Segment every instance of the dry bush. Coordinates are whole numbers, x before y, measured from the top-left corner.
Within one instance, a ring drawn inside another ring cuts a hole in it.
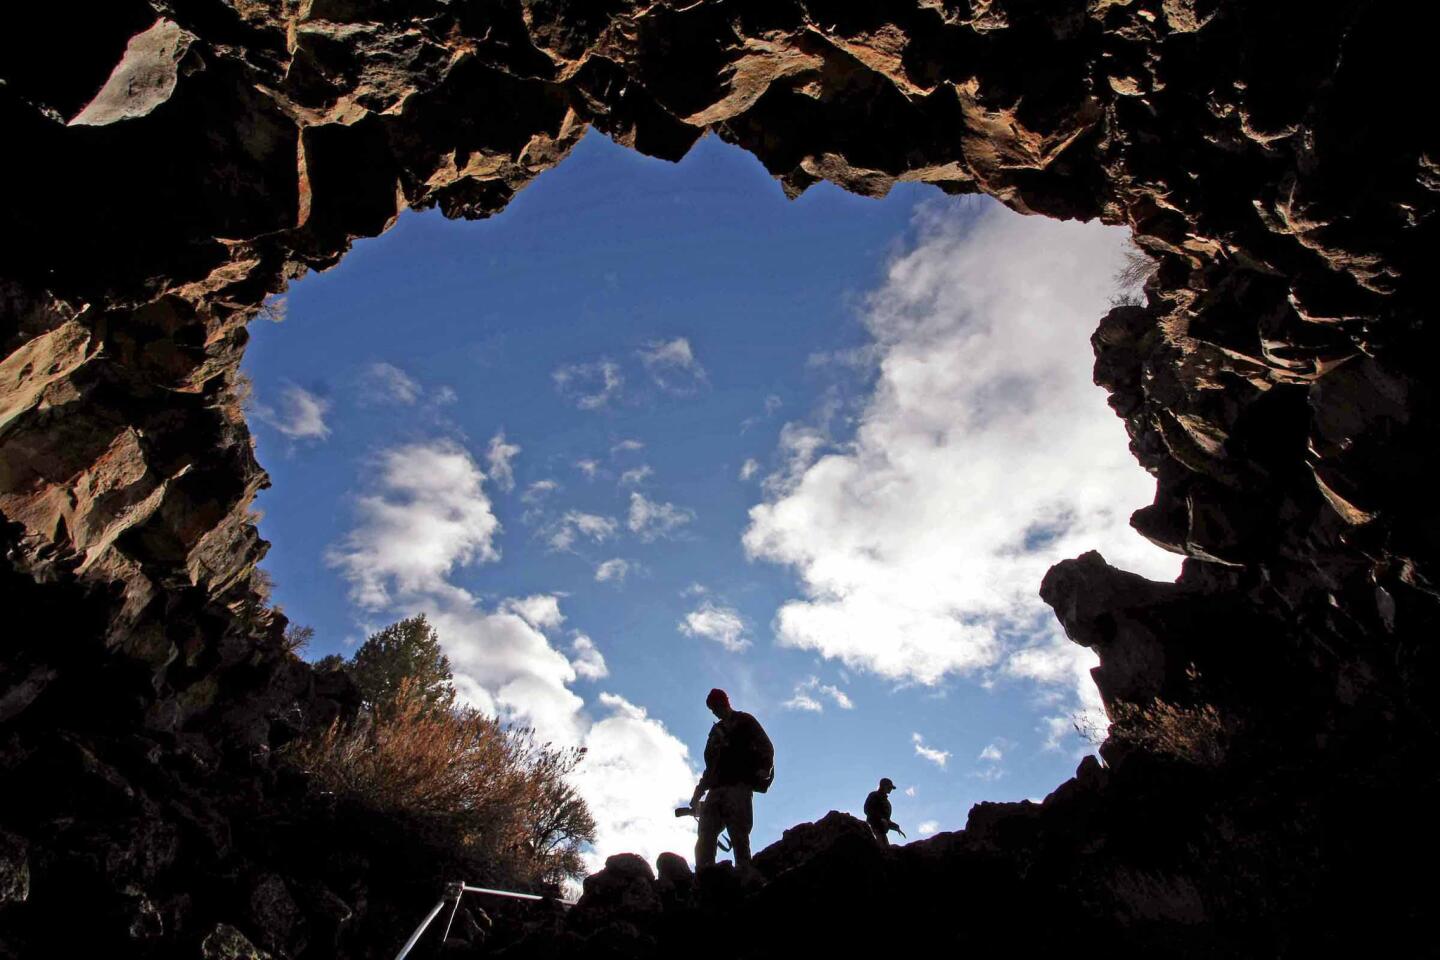
[[[379,812],[419,818],[448,835],[450,844],[485,865],[486,871],[522,884],[548,883],[580,875],[580,844],[593,840],[595,825],[586,806],[566,781],[582,754],[537,744],[528,729],[509,727],[472,709],[436,710],[417,684],[407,679],[384,710],[365,713],[352,725],[333,724],[324,732],[300,742],[291,751],[292,761],[310,773],[322,787]]]
[[[1171,756],[1197,765],[1210,766],[1221,764],[1226,754],[1228,735],[1227,726],[1219,711],[1211,704],[1185,707],[1168,702],[1157,697],[1147,704],[1120,702],[1108,706],[1111,722],[1108,738],[1123,745],[1147,752]]]
[[[1141,248],[1131,239],[1126,245],[1123,252],[1123,264],[1112,278],[1116,290],[1110,301],[1111,307],[1128,306],[1144,306],[1145,300],[1141,290],[1158,268],[1159,263]]]

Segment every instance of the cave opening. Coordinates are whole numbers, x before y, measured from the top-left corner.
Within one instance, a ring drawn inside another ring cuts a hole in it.
[[[287,653],[283,622],[259,607],[261,543],[248,508],[264,478],[235,389],[252,316],[289,278],[339,262],[356,239],[380,235],[403,207],[460,217],[494,215],[592,128],[645,155],[679,160],[707,131],[749,152],[793,195],[824,181],[870,197],[907,182],[990,196],[1016,211],[1126,225],[1159,264],[1141,305],[1083,318],[1094,340],[1076,345],[1124,421],[1132,454],[1156,479],[1154,503],[1134,516],[1146,538],[1188,558],[1176,584],[1141,580],[1088,553],[1050,568],[1041,589],[1069,636],[1098,650],[1104,700],[1130,727],[1043,803],[980,804],[962,831],[887,852],[835,822],[784,840],[759,896],[678,886],[629,861],[602,872],[591,904],[532,944],[532,955],[668,956],[712,940],[716,915],[755,925],[754,957],[964,948],[1048,954],[1099,941],[1118,954],[1205,956],[1410,952],[1428,934],[1427,891],[1412,878],[1440,846],[1430,819],[1397,814],[1396,799],[1434,795],[1436,579],[1432,467],[1436,149],[1407,92],[1426,89],[1435,5],[1342,4],[1326,17],[1299,3],[1172,2],[839,4],[825,0],[653,3],[127,0],[99,18],[72,1],[17,12],[0,63],[7,197],[0,319],[0,590],[12,619],[0,668],[0,767],[11,789],[0,792],[0,955],[44,954],[64,929],[71,950],[118,956],[379,956],[433,899],[438,850],[392,823],[344,818],[292,776],[276,751],[355,706],[354,697]],[[763,614],[796,634],[840,609],[819,603],[854,567],[813,567],[809,541],[759,537],[756,567],[794,577]],[[919,417],[913,451],[863,464],[872,502],[907,489],[884,473],[942,447],[943,425]],[[783,697],[821,702],[826,722],[861,714],[828,705],[841,660],[819,659],[813,690],[776,671]],[[1014,532],[1016,554],[1062,544],[1077,515],[1060,506]],[[802,473],[810,482],[845,473],[868,447],[870,422]],[[358,463],[331,492],[385,504]],[[914,758],[951,749],[934,732],[905,726]],[[926,369],[924,350],[880,363],[874,377]],[[902,404],[935,379],[922,377],[865,398]],[[848,558],[873,570],[886,550],[860,536]],[[541,441],[513,434],[517,479]],[[975,409],[1005,409],[1012,385],[970,399]],[[261,379],[259,400],[281,411],[285,386]],[[741,510],[726,542],[738,552],[751,519]],[[722,369],[695,334],[714,392]],[[644,702],[616,696],[609,705],[635,720]],[[1193,751],[1197,725],[1224,749]],[[265,453],[284,493],[286,456]],[[910,915],[915,924],[833,922]],[[467,456],[488,455],[489,421]],[[926,331],[898,310],[894,330]]]
[[[1179,563],[1128,528],[1128,516],[1153,498],[1153,481],[1127,452],[1123,427],[1091,379],[1088,333],[1111,303],[1136,296],[1122,229],[1022,217],[987,199],[938,197],[928,186],[901,184],[883,199],[859,197],[824,183],[789,201],[753,157],[711,136],[676,164],[650,159],[592,133],[495,217],[470,223],[408,212],[380,238],[360,242],[334,269],[298,280],[253,323],[244,369],[253,385],[247,412],[273,486],[257,497],[273,599],[294,622],[317,630],[306,656],[353,655],[357,641],[387,622],[424,612],[438,628],[463,701],[589,751],[575,778],[598,817],[592,867],[618,851],[689,853],[694,830],[670,814],[691,789],[710,717],[699,701],[717,685],[763,720],[780,750],[781,781],[756,807],[756,849],[831,809],[854,811],[881,775],[901,784],[895,808],[917,838],[960,828],[975,801],[1041,799],[1093,750],[1107,722],[1089,674],[1094,655],[1069,641],[1037,592],[1046,568],[1093,547],[1118,566],[1172,581]]]

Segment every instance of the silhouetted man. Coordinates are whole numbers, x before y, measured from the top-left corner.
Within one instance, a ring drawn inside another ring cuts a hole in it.
[[[883,846],[889,846],[888,831],[893,830],[905,836],[904,832],[891,819],[892,807],[887,795],[896,788],[894,784],[889,778],[882,778],[879,782],[878,789],[868,794],[863,809],[867,822],[879,843]]]
[[[750,836],[753,820],[753,793],[767,791],[774,776],[774,746],[754,716],[733,709],[725,692],[717,688],[711,690],[705,703],[718,719],[712,727],[704,750],[705,770],[692,796],[691,805],[700,807],[699,830],[695,858],[697,870],[715,863],[717,840],[722,830],[728,830],[736,868],[747,868],[750,862]]]

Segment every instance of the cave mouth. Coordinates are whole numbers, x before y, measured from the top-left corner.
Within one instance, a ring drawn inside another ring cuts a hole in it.
[[[854,811],[882,774],[901,784],[897,807],[917,838],[961,827],[976,801],[1038,800],[1069,776],[1106,727],[1087,652],[1066,639],[1037,592],[1045,569],[1086,549],[1170,581],[1179,564],[1128,528],[1128,515],[1153,499],[1153,482],[1128,454],[1122,426],[1091,381],[1088,332],[1112,301],[1135,296],[1119,273],[1130,248],[1119,229],[1025,219],[988,200],[950,200],[914,184],[870,200],[824,185],[789,201],[748,153],[707,137],[676,165],[647,159],[593,133],[494,218],[467,223],[407,213],[380,238],[360,242],[335,269],[299,280],[253,324],[243,370],[253,384],[247,412],[273,485],[257,497],[272,597],[293,622],[317,630],[308,658],[354,654],[355,640],[384,623],[424,612],[439,631],[464,701],[592,752],[577,774],[600,822],[594,867],[609,853],[689,851],[692,830],[670,814],[688,795],[698,757],[710,716],[698,704],[710,686],[723,686],[766,723],[784,759],[784,781],[757,806],[756,849],[831,809]],[[648,715],[647,737],[619,774],[609,727],[617,695]]]
[[[1148,953],[1279,956],[1421,943],[1428,906],[1395,852],[1429,863],[1438,845],[1432,823],[1394,815],[1394,797],[1433,796],[1436,623],[1433,352],[1436,163],[1432,132],[1399,92],[1427,89],[1436,5],[1342,4],[1327,17],[1298,2],[888,3],[857,8],[824,0],[668,4],[318,0],[303,4],[123,0],[98,17],[68,2],[25,8],[1,41],[0,119],[24,149],[5,151],[4,263],[0,395],[0,586],[15,618],[0,668],[0,761],[19,789],[0,796],[0,953],[41,954],[63,928],[82,952],[197,955],[303,954],[363,953],[395,932],[395,919],[327,869],[349,870],[370,832],[310,836],[294,829],[295,790],[274,752],[351,702],[284,651],[283,622],[260,607],[254,568],[265,550],[247,509],[263,478],[239,400],[238,369],[254,312],[289,279],[338,262],[355,239],[380,234],[405,207],[467,218],[494,215],[592,127],[649,156],[678,160],[708,131],[750,152],[795,196],[823,180],[871,197],[909,181],[993,197],[1015,211],[1125,225],[1159,262],[1144,303],[1107,311],[1092,338],[1096,373],[1157,491],[1132,522],[1147,539],[1189,559],[1175,585],[1129,577],[1093,552],[1055,566],[1040,586],[1069,636],[1098,653],[1097,686],[1131,727],[1043,804],[986,805],[880,891],[820,857],[773,895],[801,890],[758,955],[857,951],[854,925],[827,923],[835,914],[960,916],[948,942],[973,948],[977,929],[1030,938],[1031,953],[1093,939]],[[916,924],[882,929],[892,952],[948,932]],[[1192,751],[1182,736],[1197,718],[1221,734],[1225,749]],[[642,956],[660,941],[624,923],[608,930]],[[411,876],[410,864],[374,862],[374,879]],[[89,923],[75,926],[73,889],[86,890]],[[677,937],[698,940],[702,921],[682,913]],[[1059,515],[1024,537],[1053,543]],[[395,895],[432,903],[433,886]]]

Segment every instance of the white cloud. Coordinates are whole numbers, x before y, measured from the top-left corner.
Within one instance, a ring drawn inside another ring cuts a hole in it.
[[[918,836],[929,836],[938,832],[940,828],[939,822],[935,820],[928,820],[920,823],[916,828]]]
[[[545,479],[531,483],[521,495],[521,501],[531,504],[538,503],[550,494],[560,489],[560,484],[552,479]]]
[[[619,557],[606,560],[596,566],[594,577],[595,582],[606,582],[610,581],[623,582],[631,570],[631,562]]]
[[[835,706],[846,710],[853,709],[854,705],[852,700],[844,691],[833,685],[822,684],[818,677],[812,676],[796,683],[794,688],[792,698],[781,704],[783,708],[812,712],[823,712],[824,706],[821,697],[828,698]]]
[[[1005,745],[1000,740],[989,744],[982,749],[977,758],[981,765],[970,775],[987,782],[992,782],[1000,779],[1006,774],[1001,764],[1004,755]]]
[[[912,739],[916,755],[942,768],[946,767],[950,752],[933,748],[926,745],[921,734],[917,732],[912,734]]]
[[[590,638],[576,631],[569,644],[573,660],[554,647],[543,631],[557,629],[564,621],[556,594],[505,599],[494,612],[485,610],[476,597],[450,580],[460,566],[498,557],[491,542],[498,529],[482,487],[484,476],[467,452],[446,440],[394,448],[380,455],[374,492],[358,499],[356,527],[330,554],[330,560],[352,584],[352,594],[366,610],[384,609],[399,615],[427,612],[451,663],[461,701],[503,719],[532,726],[541,741],[588,750],[572,779],[598,822],[595,852],[587,858],[594,869],[610,854],[635,850],[650,859],[668,849],[687,853],[693,846],[693,824],[675,820],[673,806],[688,796],[697,778],[685,746],[640,707],[607,693],[599,696],[600,719],[594,719],[570,687],[579,678],[603,678],[607,666]]]
[[[593,410],[603,408],[618,398],[623,389],[624,379],[618,365],[609,360],[603,359],[595,362],[565,365],[552,372],[552,379],[561,394],[571,400],[581,409]]]
[[[903,792],[905,796],[910,797],[915,797],[917,793],[915,786],[908,786]]]
[[[464,701],[486,712],[532,725],[541,740],[569,746],[580,741],[586,725],[582,712],[584,701],[567,687],[578,677],[569,659],[553,647],[544,633],[515,611],[502,609],[487,613],[474,597],[456,586],[448,595],[412,598],[412,603],[422,603],[431,609],[430,616],[455,673],[457,690]]]
[[[493,541],[501,527],[482,488],[484,476],[467,451],[447,440],[404,445],[381,453],[376,464],[374,489],[355,501],[359,522],[348,536],[326,552],[326,560],[351,583],[351,599],[371,611],[389,605],[393,595],[444,594],[451,590],[447,578],[456,566],[500,558]]]
[[[458,394],[451,386],[443,385],[435,389],[432,398],[432,403],[437,406],[443,406],[452,404],[458,402]]]
[[[830,443],[829,433],[820,427],[792,421],[782,426],[779,438],[779,448],[784,466],[764,479],[764,490],[773,498],[780,498],[795,492],[807,478],[807,473],[818,456]],[[751,527],[746,533],[748,550],[750,531],[756,528],[755,511],[761,507],[751,509]]]
[[[642,363],[656,385],[669,392],[684,393],[692,391],[707,380],[705,371],[699,363],[687,338],[679,337],[672,340],[651,342],[638,352]]]
[[[598,822],[594,853],[588,859],[591,870],[599,869],[607,855],[633,851],[652,863],[661,852],[672,851],[691,859],[695,841],[694,820],[675,818],[673,808],[688,798],[699,776],[691,766],[686,746],[643,709],[618,696],[603,692],[598,700],[610,712],[592,725],[583,741],[587,752],[573,779]]]
[[[748,458],[744,462],[739,473],[739,479],[742,481],[749,481],[758,472],[760,465],[756,459],[752,458]]]
[[[330,403],[325,399],[298,386],[291,384],[282,389],[278,409],[262,404],[256,404],[254,408],[255,415],[287,437],[298,440],[321,440],[329,436],[331,431],[325,420],[325,414],[330,410]]]
[[[421,396],[421,385],[399,367],[389,363],[378,362],[370,365],[363,374],[362,383],[365,399],[372,402],[391,402],[412,406]]]
[[[543,631],[560,627],[565,619],[559,608],[558,597],[553,595],[533,595],[523,598],[507,598],[501,602],[499,609],[519,616],[535,629]]]
[[[591,459],[581,459],[574,463],[575,468],[584,474],[589,479],[594,479],[599,468],[598,461]]]
[[[667,537],[681,527],[690,523],[696,517],[692,510],[679,507],[672,503],[651,501],[639,492],[632,492],[628,518],[628,528],[646,542],[662,537]]]
[[[822,425],[786,424],[779,440],[784,467],[765,482],[766,500],[752,509],[744,541],[749,556],[795,567],[805,594],[784,604],[775,617],[779,641],[891,679],[935,684],[948,675],[982,672],[1063,685],[1082,706],[1093,698],[1093,686],[1083,666],[1092,655],[1068,642],[1036,591],[1046,570],[1060,559],[1098,548],[1113,563],[1155,578],[1173,579],[1180,563],[1130,530],[1127,516],[1153,498],[1154,482],[1131,458],[1123,425],[1091,381],[1090,333],[1105,310],[1125,238],[1119,229],[1017,216],[998,208],[974,220],[922,218],[920,243],[890,264],[886,282],[868,301],[865,321],[875,341],[876,385],[861,411],[853,442],[837,449]]]
[[[506,492],[513,491],[515,484],[512,461],[523,449],[518,445],[506,442],[505,433],[501,428],[490,440],[486,456],[490,471],[490,477],[500,489]]]
[[[746,627],[744,620],[736,610],[730,607],[718,605],[708,599],[701,602],[700,606],[688,614],[677,628],[688,636],[705,638],[718,643],[728,651],[739,652],[750,646],[751,641],[745,637]]]
[[[1068,702],[1054,704],[1063,712],[1046,718],[1042,728],[1045,749],[1060,749],[1062,741],[1069,740],[1080,753],[1089,752],[1091,746],[1076,730],[1076,723],[1102,739],[1108,730],[1109,722],[1104,706],[1090,673],[1099,663],[1098,655],[1092,650],[1069,641],[1062,633],[1055,631],[1045,636],[1041,641],[1015,651],[1005,660],[1004,669],[1008,675],[1034,681],[1044,686],[1059,688],[1067,687],[1075,691],[1075,697]]]
[[[619,480],[620,485],[638,485],[654,474],[653,468],[646,464],[623,472]]]
[[[792,697],[782,703],[782,708],[792,710],[818,713],[823,712],[823,704],[807,692],[797,688]]]
[[[638,451],[645,448],[645,444],[637,439],[627,438],[613,445],[610,449],[611,456],[615,456],[622,453]]]
[[[577,674],[584,679],[593,680],[604,678],[609,674],[608,667],[602,654],[588,635],[575,631],[570,649],[574,655],[571,664]]]
[[[770,394],[765,397],[763,405],[764,409],[764,416],[754,416],[744,419],[741,423],[741,434],[746,433],[749,428],[771,417],[784,405],[780,397],[774,394]]]
[[[548,527],[545,532],[548,544],[553,551],[562,552],[570,550],[581,535],[596,543],[603,542],[613,536],[618,528],[618,523],[613,518],[571,510]]]

